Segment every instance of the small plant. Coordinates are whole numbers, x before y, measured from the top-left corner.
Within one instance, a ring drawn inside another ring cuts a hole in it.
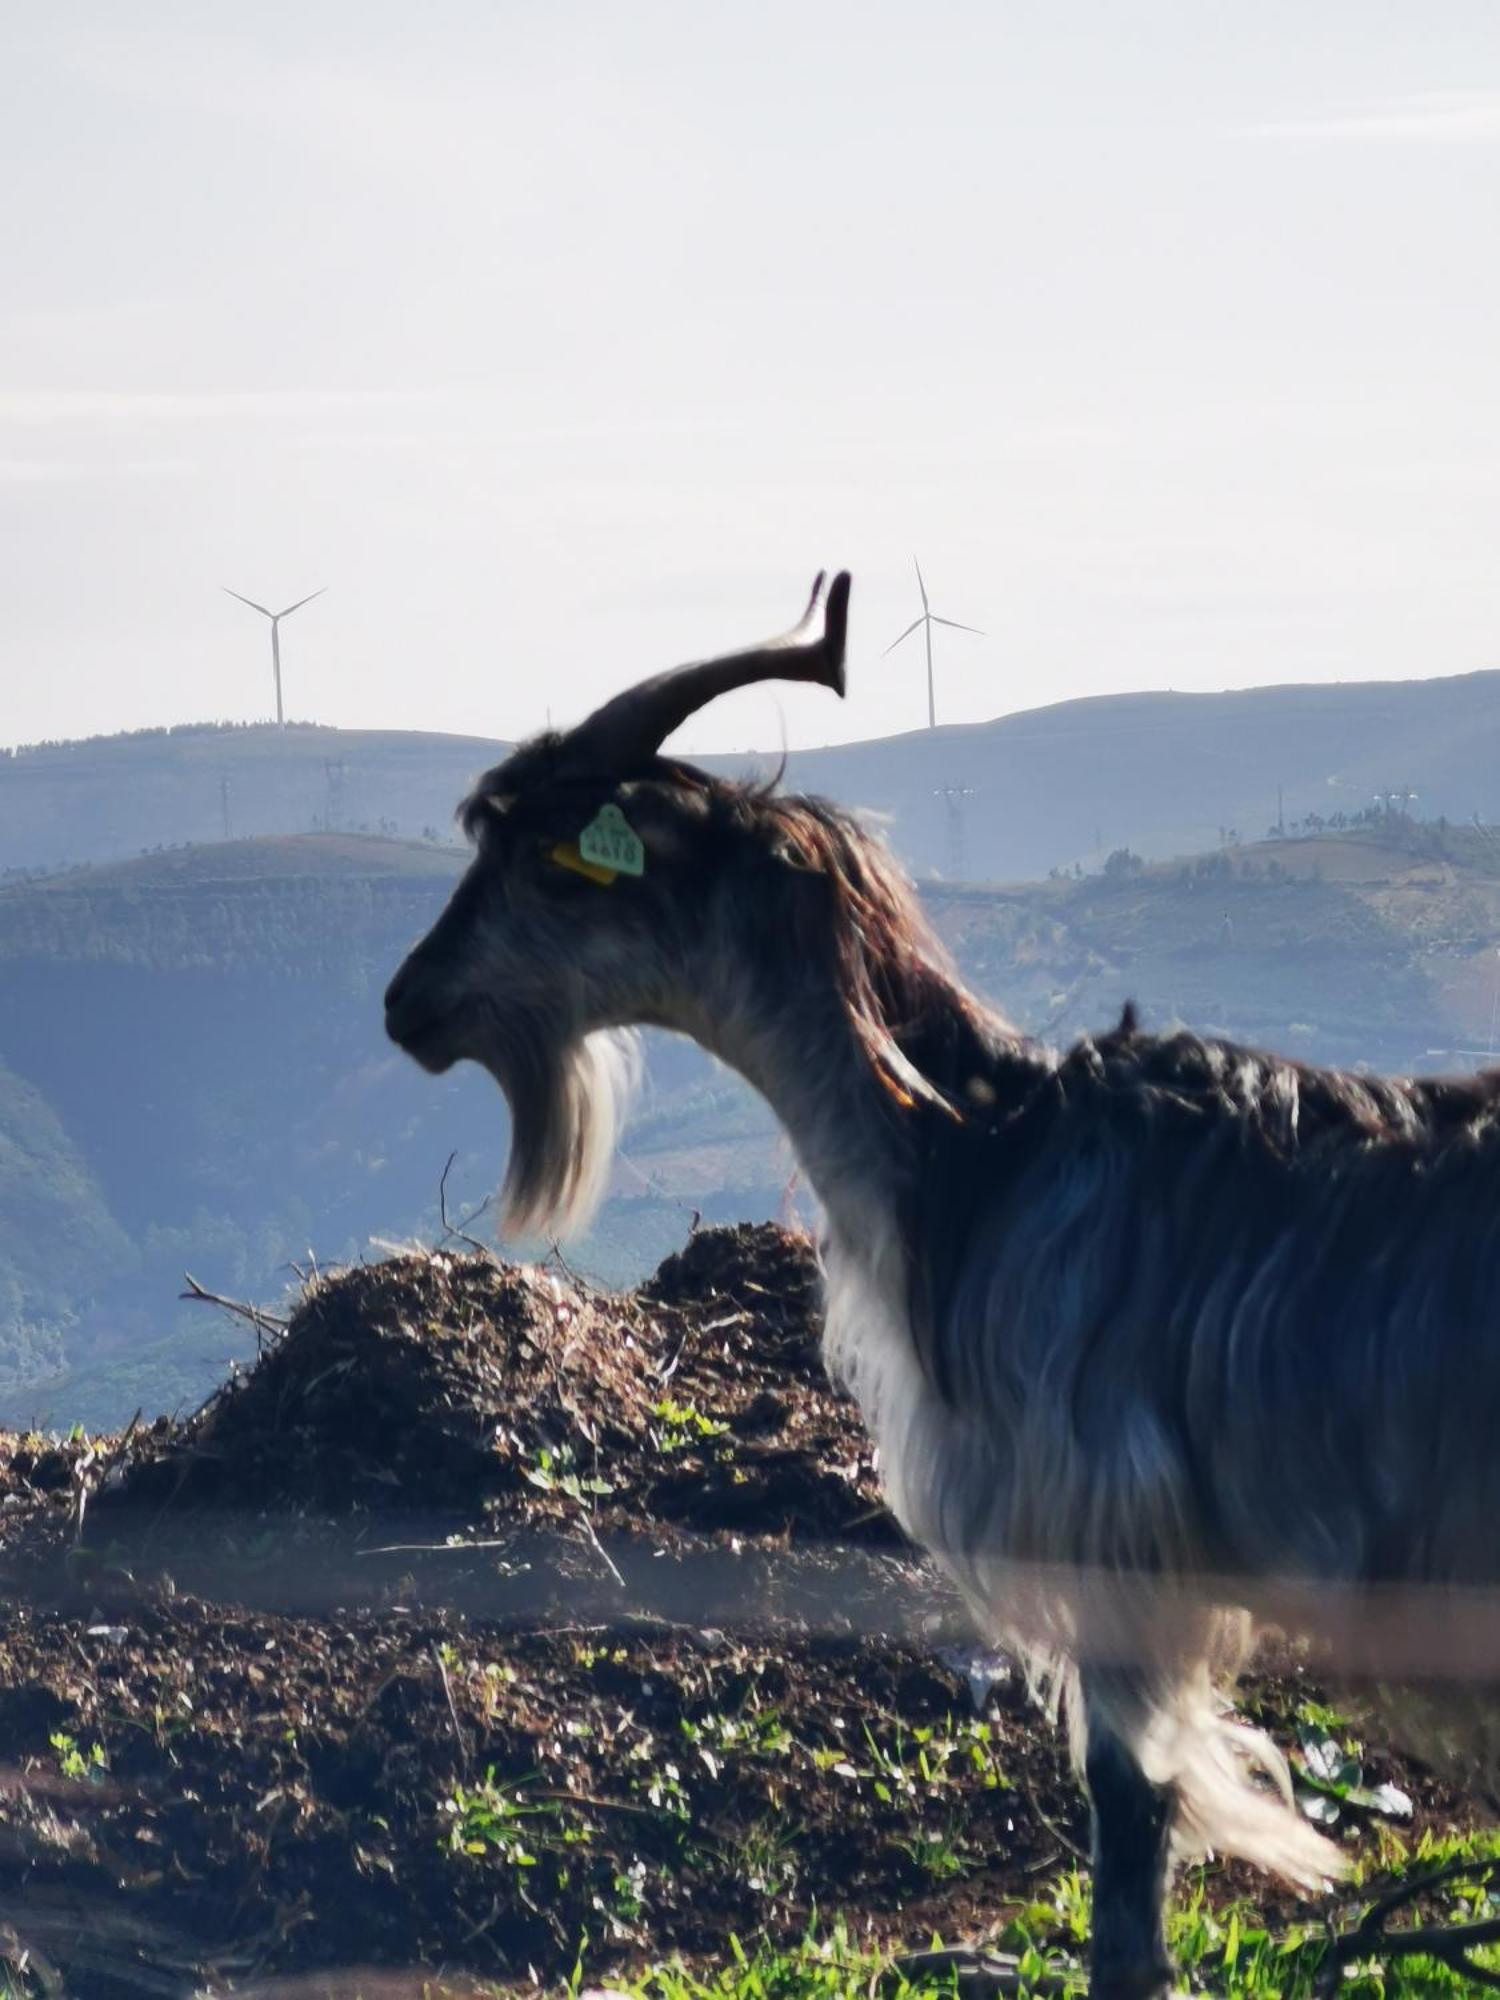
[[[102,1746],[96,1742],[86,1748],[81,1748],[73,1736],[63,1731],[51,1732],[49,1740],[57,1756],[59,1768],[63,1776],[70,1779],[96,1781],[107,1768],[107,1759]]]
[[[797,1743],[779,1710],[753,1698],[734,1716],[716,1711],[695,1722],[686,1717],[679,1719],[680,1730],[711,1774],[717,1776],[724,1762],[740,1756],[772,1760],[788,1756]]]
[[[637,1925],[645,1913],[646,1902],[645,1893],[646,1864],[636,1857],[629,1865],[612,1876],[609,1899],[595,1896],[595,1904],[615,1928]]]
[[[446,1845],[450,1853],[478,1859],[493,1855],[519,1871],[536,1867],[542,1851],[560,1851],[591,1840],[590,1828],[565,1822],[558,1806],[550,1801],[530,1801],[524,1788],[534,1780],[529,1777],[503,1784],[496,1780],[494,1766],[489,1766],[482,1782],[470,1788],[459,1784],[441,1807],[449,1822]]]
[[[1303,1722],[1298,1727],[1299,1754],[1293,1757],[1293,1767],[1298,1783],[1298,1801],[1305,1815],[1316,1823],[1331,1827],[1339,1822],[1345,1807],[1352,1807],[1394,1818],[1409,1818],[1413,1810],[1412,1800],[1402,1789],[1388,1782],[1372,1788],[1365,1785],[1359,1745],[1339,1741],[1321,1722]]]
[[[665,1759],[662,1764],[637,1783],[636,1789],[643,1792],[650,1805],[672,1818],[687,1822],[691,1817],[691,1800],[681,1781],[681,1774],[677,1763]]]
[[[1353,1726],[1349,1717],[1335,1707],[1321,1701],[1308,1698],[1298,1702],[1295,1713],[1298,1724],[1330,1734],[1338,1733],[1343,1736],[1351,1753],[1358,1754],[1361,1745],[1351,1734]]]
[[[964,1874],[968,1865],[955,1825],[951,1823],[942,1833],[920,1828],[910,1840],[899,1843],[921,1873],[935,1881],[951,1880]]]
[[[1009,1790],[1012,1783],[999,1762],[999,1743],[989,1723],[974,1719],[956,1720],[948,1714],[941,1725],[908,1726],[895,1717],[890,1741],[879,1739],[867,1723],[862,1727],[869,1758],[868,1769],[856,1765],[842,1746],[810,1751],[815,1768],[849,1778],[869,1781],[877,1799],[890,1806],[900,1800],[913,1804],[919,1797],[939,1798],[976,1776],[986,1790]]]
[[[544,1491],[561,1493],[586,1509],[592,1498],[608,1494],[614,1490],[613,1483],[595,1473],[586,1475],[578,1465],[573,1447],[568,1443],[554,1449],[543,1446],[537,1449],[534,1464],[524,1468],[524,1476],[533,1485]]]
[[[731,1428],[727,1423],[706,1417],[694,1406],[666,1398],[653,1405],[653,1415],[661,1426],[652,1433],[656,1448],[664,1454],[679,1452],[726,1436]]]
[[[799,1872],[796,1843],[797,1829],[781,1818],[760,1819],[747,1830],[739,1843],[739,1866],[747,1886],[768,1897],[789,1896],[795,1889]]]

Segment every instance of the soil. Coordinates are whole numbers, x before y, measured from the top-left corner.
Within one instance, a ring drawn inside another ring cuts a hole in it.
[[[634,1296],[601,1295],[560,1269],[512,1268],[481,1255],[411,1255],[319,1279],[255,1363],[185,1424],[160,1421],[116,1439],[0,1437],[0,1553],[12,1610],[0,1635],[0,1951],[16,1992],[83,1996],[465,1992],[566,1981],[581,1959],[593,1979],[672,1954],[722,1962],[733,1938],[799,1938],[815,1916],[891,1945],[983,1936],[1077,1862],[1087,1823],[1058,1744],[1005,1662],[974,1653],[958,1609],[883,1511],[868,1440],[817,1361],[818,1288],[810,1245],[774,1228],[701,1231]],[[1414,1798],[1417,1830],[1470,1823],[1466,1802],[1413,1764],[1368,1758],[1366,1782],[1394,1779]],[[1246,1691],[1257,1717],[1284,1737],[1299,1704],[1317,1692],[1289,1657]],[[1252,1894],[1274,1922],[1310,1912],[1239,1869],[1219,1869],[1209,1895]]]

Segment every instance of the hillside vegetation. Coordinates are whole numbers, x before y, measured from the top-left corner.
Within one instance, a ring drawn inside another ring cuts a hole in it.
[[[316,1264],[360,1257],[371,1243],[442,1233],[440,1182],[451,1222],[470,1215],[493,1191],[507,1148],[504,1103],[489,1080],[468,1067],[435,1082],[398,1055],[383,1038],[379,995],[402,954],[438,912],[464,859],[459,850],[372,836],[309,835],[180,850],[0,890],[0,1173],[11,1193],[0,1232],[0,1413],[15,1422],[110,1424],[199,1400],[250,1342],[178,1298],[186,1271],[215,1292],[273,1301]],[[1391,1069],[1470,1067],[1496,1036],[1500,883],[1493,844],[1479,833],[1392,821],[1150,866],[1125,853],[1100,874],[1012,887],[928,885],[928,907],[969,980],[1023,1027],[1060,1043],[1108,1024],[1129,996],[1157,1028],[1180,1021],[1315,1059]],[[633,1282],[683,1239],[693,1214],[724,1221],[798,1212],[791,1158],[764,1104],[686,1043],[651,1036],[648,1074],[603,1213],[588,1239],[565,1246],[571,1262],[609,1282]]]

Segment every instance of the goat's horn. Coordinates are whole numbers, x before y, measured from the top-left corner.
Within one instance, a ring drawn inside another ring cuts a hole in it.
[[[805,614],[792,630],[749,651],[667,670],[614,697],[577,726],[566,739],[564,753],[569,765],[600,772],[625,770],[651,759],[668,736],[696,711],[723,693],[771,678],[819,683],[843,696],[845,689],[844,665],[850,574],[840,571],[828,591],[821,629],[814,636],[826,573],[817,574]]]

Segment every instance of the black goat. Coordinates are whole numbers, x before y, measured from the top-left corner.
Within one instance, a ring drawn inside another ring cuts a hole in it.
[[[779,1114],[826,1209],[827,1362],[860,1399],[896,1515],[955,1577],[985,1632],[1024,1651],[1036,1685],[1064,1710],[1095,1816],[1094,1994],[1140,2000],[1170,1983],[1161,1917],[1172,1844],[1238,1853],[1310,1886],[1341,1868],[1341,1853],[1291,1809],[1285,1765],[1269,1741],[1223,1714],[1213,1679],[1238,1667],[1255,1615],[1354,1601],[1384,1585],[1489,1584],[1500,1567],[1500,1081],[1385,1082],[1311,1069],[1217,1041],[1144,1035],[1132,1017],[1058,1059],[965,992],[890,855],[849,816],[819,801],[716,778],[659,753],[665,737],[710,697],[754,680],[789,676],[841,689],[848,578],[837,578],[818,632],[820,581],[802,626],[770,647],[660,676],[616,698],[571,732],[537,737],[484,777],[463,810],[478,854],[447,909],[390,984],[389,1033],[433,1072],[469,1056],[496,1076],[513,1108],[509,1219],[555,1227],[594,1197],[612,1150],[632,1028],[643,1023],[687,1033],[752,1081]]]

